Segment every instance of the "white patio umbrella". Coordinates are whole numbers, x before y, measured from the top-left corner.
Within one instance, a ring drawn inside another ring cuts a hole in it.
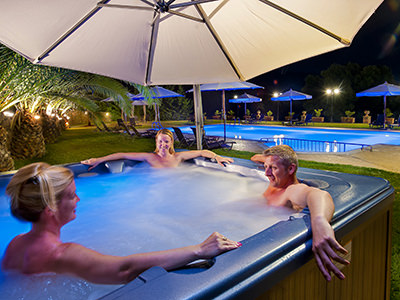
[[[222,118],[224,126],[224,143],[226,139],[226,114],[225,95],[225,91],[230,90],[256,89],[261,88],[259,89],[264,89],[264,87],[256,85],[252,83],[248,82],[225,82],[223,83],[214,83],[204,84],[200,85],[200,90],[201,92],[210,91],[222,91]],[[186,92],[192,92],[195,90],[193,89],[190,90]]]
[[[146,121],[146,107],[148,104],[149,103],[145,100],[132,100],[132,98],[134,95],[130,93],[127,93],[128,97],[130,97],[132,101],[131,100],[131,104],[133,107],[131,114],[132,117],[134,114],[134,110],[135,106],[143,106],[144,121],[145,119]],[[111,97],[101,100],[101,102],[116,102],[116,100],[114,98]],[[124,116],[126,116],[123,111],[122,109],[121,112],[121,119],[124,119]]]
[[[130,98],[134,101],[145,101],[149,98],[156,99],[169,98],[180,97],[184,97],[184,96],[173,91],[157,86],[155,86],[150,88],[150,96],[143,95],[142,93],[136,94],[138,95],[129,94]],[[160,118],[159,105],[156,103],[154,103],[155,115],[155,120],[156,122],[160,122]]]
[[[19,53],[34,63],[61,67],[100,74],[145,85],[168,84],[195,84],[244,81],[271,70],[303,59],[350,45],[355,35],[383,0],[302,0],[294,1],[276,0],[272,2],[268,0],[168,0],[34,0],[1,0],[0,5],[0,42]],[[194,92],[196,115],[196,125],[201,127],[202,117],[198,110],[201,106],[200,90],[195,86]],[[201,137],[200,128],[197,135]]]
[[[274,101],[290,101],[290,116],[292,116],[292,101],[301,100],[307,100],[312,99],[312,96],[290,89],[290,90],[285,92],[279,96],[277,97],[272,97],[271,100]],[[290,120],[290,124],[292,124],[292,117]]]
[[[384,122],[383,127],[385,130],[386,120],[386,97],[389,96],[400,96],[400,86],[392,84],[385,82],[385,83],[366,90],[355,94],[357,95],[355,96],[360,97],[366,96],[373,97],[384,96]]]

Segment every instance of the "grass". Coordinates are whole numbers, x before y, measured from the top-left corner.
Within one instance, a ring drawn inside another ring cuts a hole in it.
[[[367,129],[371,130],[368,123],[335,123],[325,122],[321,123],[317,122],[311,122],[306,126],[300,126],[303,127],[313,127],[336,128],[344,128],[363,129]],[[189,124],[187,120],[181,120],[177,121],[162,121],[163,127],[182,126],[194,126],[194,122]],[[283,126],[282,121],[262,121],[255,124],[251,124],[252,126],[257,125],[264,125]],[[218,124],[222,124],[221,120],[210,119],[206,119],[205,125]],[[143,124],[143,128],[147,128],[151,127],[151,122],[147,122],[146,124]],[[395,127],[391,130],[400,130],[400,127]],[[230,120],[227,120],[228,125],[234,122]]]
[[[26,160],[21,160],[15,161],[16,169],[33,162],[42,161],[52,164],[62,164],[76,162],[92,157],[97,157],[116,152],[152,152],[155,147],[155,143],[153,139],[139,138],[133,138],[125,134],[99,132],[90,127],[77,127],[65,131],[63,135],[54,144],[46,145],[46,152],[45,157]],[[399,198],[400,188],[400,174],[380,170],[371,168],[358,167],[346,165],[331,164],[299,160],[300,166],[308,168],[328,170],[340,172],[364,175],[384,178],[390,181],[395,190],[395,198],[393,215],[392,236],[391,299],[400,299],[400,202]],[[218,149],[214,151],[221,155],[227,155],[238,158],[249,159],[255,153],[249,152],[232,150],[228,152],[222,149]],[[185,121],[178,121],[174,122],[163,122],[163,126],[181,125],[185,125]]]

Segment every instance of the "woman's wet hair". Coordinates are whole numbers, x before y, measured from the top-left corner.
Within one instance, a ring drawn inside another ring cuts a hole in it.
[[[57,204],[66,188],[70,185],[74,177],[72,171],[64,167],[54,166],[44,163],[34,163],[20,168],[11,179],[6,189],[6,193],[10,198],[10,207],[12,215],[19,219],[26,221],[34,222],[38,221],[43,210],[47,207],[54,211],[57,210]]]
[[[176,153],[175,152],[174,147],[174,138],[173,134],[169,129],[163,128],[158,131],[155,138],[156,142],[156,147],[155,152],[158,153],[159,151],[158,147],[157,140],[159,136],[159,135],[163,134],[169,136],[171,139],[171,144],[169,149],[169,153],[172,154]]]
[[[293,149],[289,146],[285,145],[278,145],[267,149],[263,152],[264,156],[275,156],[279,157],[281,162],[284,166],[288,168],[293,163],[296,167],[296,171],[298,167],[298,162],[297,155]]]

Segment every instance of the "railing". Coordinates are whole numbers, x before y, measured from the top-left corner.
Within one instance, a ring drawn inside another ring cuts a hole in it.
[[[291,147],[296,151],[319,152],[345,152],[349,150],[359,149],[372,151],[372,145],[354,143],[338,142],[336,140],[332,141],[309,140],[305,139],[287,138],[278,135],[273,137],[267,138],[261,138],[260,141],[267,144],[280,145],[287,145]]]

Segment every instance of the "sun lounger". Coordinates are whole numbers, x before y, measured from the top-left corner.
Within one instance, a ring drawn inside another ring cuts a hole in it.
[[[176,136],[178,140],[180,148],[181,147],[188,148],[194,144],[195,142],[195,140],[194,139],[190,139],[184,136],[180,128],[176,127],[172,127]]]
[[[205,136],[205,134],[203,130],[203,135],[202,144],[204,149],[208,149],[209,150],[213,149],[222,148],[229,150],[231,150],[235,142],[225,142],[217,137],[215,137]],[[195,127],[191,127],[195,137],[196,142],[197,140],[197,136],[196,129]]]

